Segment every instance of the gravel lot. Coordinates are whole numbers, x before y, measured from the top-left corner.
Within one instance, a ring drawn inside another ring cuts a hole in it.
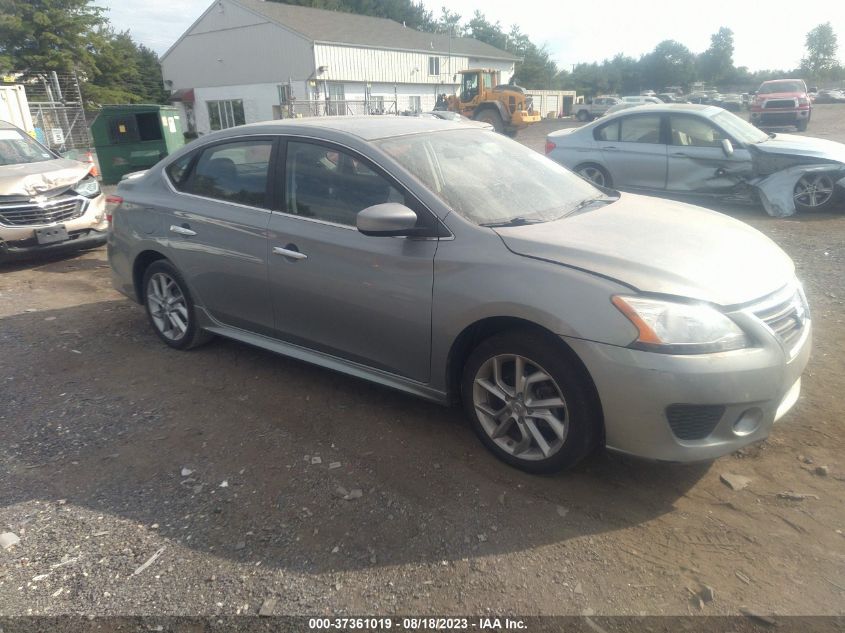
[[[766,443],[707,464],[688,466],[652,464],[601,453],[568,475],[532,477],[503,466],[484,450],[460,414],[398,393],[222,339],[185,354],[158,343],[141,308],[111,290],[104,248],[67,258],[0,266],[0,532],[13,532],[21,542],[0,552],[0,615],[52,614],[219,615],[254,614],[271,598],[275,614],[738,614],[742,607],[775,615],[845,614],[845,400],[845,330],[843,326],[845,215],[836,212],[773,220],[757,207],[720,208],[771,236],[794,258],[814,311],[815,345],[800,401]],[[818,106],[808,133],[845,142],[845,106]],[[571,123],[554,121],[522,133],[520,140],[541,152],[546,132]],[[719,480],[726,472],[751,478],[746,488],[734,491]],[[700,604],[696,596],[706,585],[714,589],[715,599]],[[359,498],[343,499],[337,488],[362,491]]]

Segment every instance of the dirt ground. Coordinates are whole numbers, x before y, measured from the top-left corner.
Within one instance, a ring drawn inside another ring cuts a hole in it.
[[[738,614],[741,608],[778,615],[845,614],[845,316],[845,213],[771,219],[756,207],[720,208],[769,235],[794,258],[811,303],[815,332],[814,355],[804,377],[802,398],[765,443],[709,463],[687,466],[649,463],[601,453],[571,473],[550,477],[529,476],[504,466],[484,450],[458,412],[344,376],[222,339],[189,353],[173,351],[157,341],[140,307],[112,291],[104,248],[70,257],[0,267],[0,532],[13,532],[21,542],[0,552],[0,615],[52,614],[253,615],[270,598],[276,614]],[[808,133],[845,142],[845,107],[819,106]],[[519,139],[542,152],[544,133],[569,123],[556,121],[524,133]],[[734,491],[719,480],[726,472],[751,478],[747,488]],[[709,585],[715,599],[700,604],[694,596]],[[362,490],[360,498],[341,499],[337,488]]]

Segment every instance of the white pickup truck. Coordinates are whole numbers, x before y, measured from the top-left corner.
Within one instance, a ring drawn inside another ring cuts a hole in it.
[[[621,98],[609,96],[599,96],[580,104],[576,104],[574,113],[577,121],[587,122],[604,115],[609,108],[621,102]]]

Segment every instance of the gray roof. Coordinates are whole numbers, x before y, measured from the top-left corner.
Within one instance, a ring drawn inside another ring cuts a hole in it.
[[[232,0],[238,4],[290,29],[313,41],[355,45],[373,47],[443,53],[466,56],[515,61],[520,59],[507,52],[472,38],[451,38],[447,35],[423,32],[408,28],[393,20],[337,11],[325,10],[261,0]]]
[[[329,133],[334,132],[358,137],[367,141],[406,135],[457,129],[480,129],[474,121],[454,121],[430,117],[358,115],[360,116],[341,116],[311,117],[300,119],[289,119],[260,122],[234,127],[214,134],[219,136],[242,135],[247,131],[286,134],[301,134],[323,130]],[[206,140],[211,135],[202,137]]]

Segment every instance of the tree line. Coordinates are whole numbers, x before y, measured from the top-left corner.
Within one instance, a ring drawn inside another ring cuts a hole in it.
[[[135,41],[128,31],[115,31],[104,14],[105,10],[95,5],[92,0],[0,0],[0,69],[3,73],[20,72],[24,74],[52,71],[63,74],[77,71],[85,102],[89,107],[109,103],[164,103],[169,93],[164,88],[158,56],[154,51]]]
[[[587,94],[612,93],[629,94],[648,88],[658,90],[667,86],[689,87],[695,82],[741,90],[750,89],[761,81],[775,77],[800,76],[812,83],[825,84],[845,81],[845,68],[838,62],[838,38],[830,22],[816,26],[805,37],[806,56],[798,68],[754,71],[734,64],[734,33],[724,26],[711,36],[710,48],[698,54],[673,39],[660,42],[651,52],[636,58],[620,53],[601,62],[576,64],[570,68],[559,68],[544,45],[535,44],[516,24],[507,29],[477,10],[467,19],[443,6],[437,17],[418,0],[272,0],[287,3],[393,19],[418,30],[475,38],[518,56],[513,82],[528,88],[573,90]],[[85,101],[91,106],[106,103],[163,103],[167,98],[157,53],[133,39],[129,31],[114,31],[102,9],[91,0],[0,0],[0,72],[79,71]]]

